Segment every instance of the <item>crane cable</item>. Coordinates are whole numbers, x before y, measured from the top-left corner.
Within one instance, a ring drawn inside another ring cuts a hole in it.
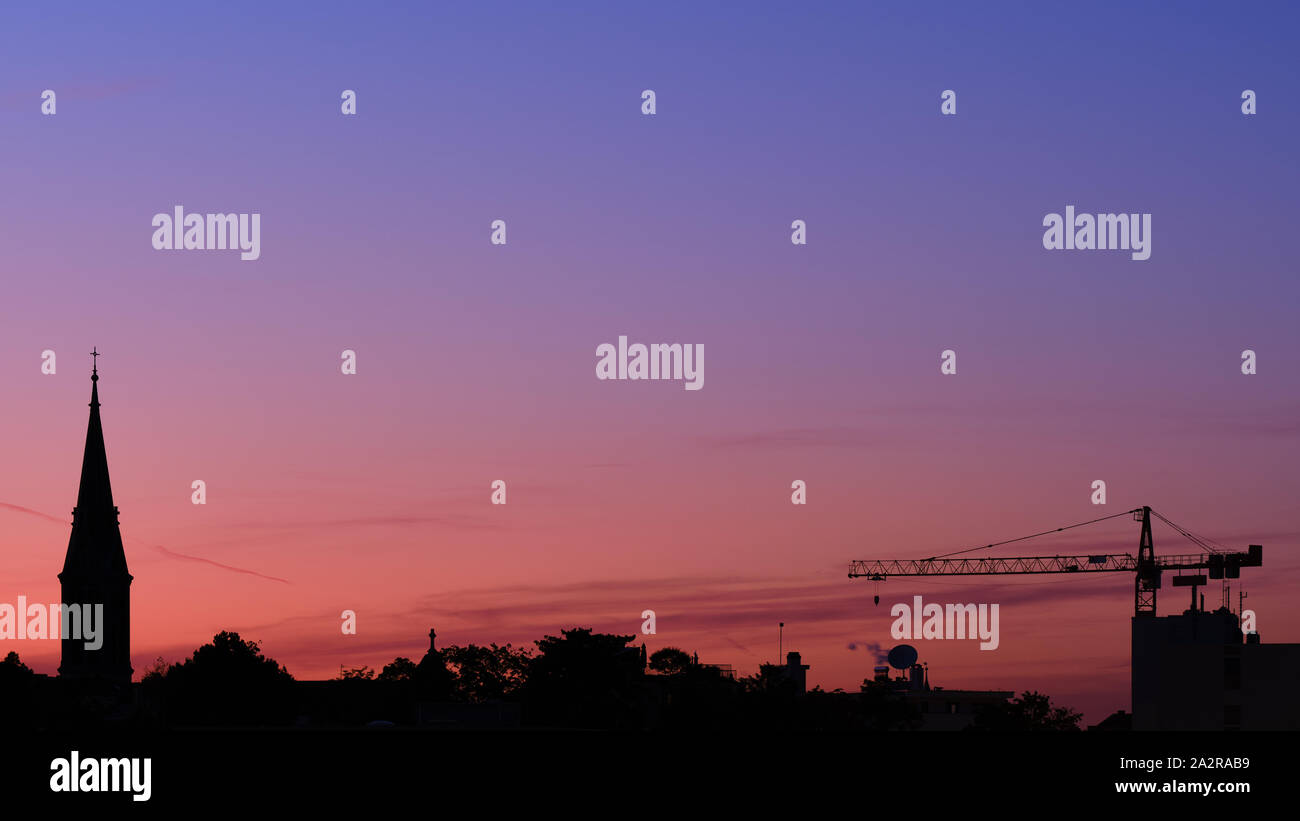
[[[1130,510],[1025,536],[930,557],[927,561],[959,555],[1027,540],[1132,514],[1142,512],[1142,507]],[[1151,513],[1193,543],[1210,553],[1230,552],[1226,547],[1205,537],[1198,536],[1152,509]]]
[[[1197,545],[1207,552],[1211,553],[1228,552],[1228,548],[1204,537],[1201,537],[1178,525],[1164,516],[1153,510],[1152,513],[1190,541]]]
[[[1022,541],[1087,525],[1140,512],[1142,508],[1134,509],[1087,521],[1057,528],[1026,536],[940,555],[927,560],[928,561],[940,558],[944,558]]]

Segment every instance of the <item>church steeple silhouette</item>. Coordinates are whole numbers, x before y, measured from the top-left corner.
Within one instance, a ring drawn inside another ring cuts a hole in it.
[[[103,643],[95,650],[87,649],[84,637],[62,639],[62,656],[59,672],[61,677],[99,679],[128,684],[131,680],[129,599],[132,577],[128,572],[118,519],[119,511],[113,502],[97,393],[97,348],[91,355],[96,358],[91,377],[92,385],[89,420],[78,496],[63,570],[58,576],[64,605],[81,605],[82,619],[93,615],[95,604],[103,604],[103,621],[94,626]]]

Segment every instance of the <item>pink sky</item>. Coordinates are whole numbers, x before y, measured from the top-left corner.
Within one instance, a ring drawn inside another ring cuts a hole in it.
[[[301,679],[336,676],[339,665],[380,667],[399,654],[419,658],[435,625],[443,643],[526,642],[574,625],[638,635],[643,609],[656,610],[658,631],[648,647],[679,646],[748,674],[777,655],[777,621],[785,621],[785,648],[802,652],[813,684],[854,689],[891,645],[889,606],[919,593],[928,602],[997,602],[1001,610],[1001,647],[981,652],[974,642],[916,642],[936,684],[952,688],[1038,689],[1087,712],[1090,722],[1127,705],[1128,618],[1133,605],[1130,576],[893,579],[881,586],[881,605],[872,605],[873,583],[845,578],[850,558],[919,558],[1121,511],[1145,501],[1185,526],[1231,546],[1265,543],[1266,567],[1244,577],[1265,640],[1295,639],[1298,612],[1283,593],[1295,573],[1287,502],[1249,494],[1230,480],[1209,488],[1194,464],[1231,445],[1243,462],[1277,458],[1267,434],[1221,442],[1203,428],[1184,434],[1142,431],[1172,452],[1179,436],[1193,436],[1200,446],[1179,462],[1152,463],[1135,450],[1084,448],[1046,406],[1011,409],[972,403],[958,426],[929,425],[925,407],[864,412],[856,424],[660,437],[653,430],[695,396],[669,384],[629,385],[644,395],[654,388],[663,413],[627,425],[618,412],[596,414],[585,424],[521,431],[480,418],[474,435],[408,448],[392,430],[420,428],[422,408],[399,381],[368,383],[363,359],[358,377],[307,374],[264,381],[218,413],[203,411],[202,374],[187,372],[170,402],[132,366],[111,367],[101,358],[101,400],[113,484],[132,574],[133,662],[139,675],[157,655],[176,662],[223,628],[257,641]],[[29,409],[5,447],[6,464],[32,464],[25,483],[8,476],[1,510],[10,595],[56,602],[85,425],[87,381],[72,356],[56,376],[31,378]],[[1003,555],[1134,551],[1138,524],[1124,518],[997,551]],[[4,642],[42,673],[57,667],[58,643]],[[1157,522],[1157,552],[1193,552],[1191,545]],[[626,400],[574,380],[586,403],[615,407]],[[1089,503],[1091,477],[1111,477],[1109,505]],[[265,413],[267,407],[293,407],[299,397],[314,409],[312,419]],[[508,505],[491,506],[489,484],[497,477],[508,481]],[[809,505],[790,505],[789,481],[809,482]],[[1184,608],[1184,592],[1165,587],[1161,613]],[[207,481],[208,504],[190,504],[190,481]],[[343,609],[358,612],[358,635],[340,634]],[[1048,455],[1006,445],[1033,437]],[[147,415],[142,390],[162,407]],[[361,420],[374,412],[388,421],[375,425]]]
[[[445,643],[527,642],[575,625],[633,635],[646,608],[658,613],[650,649],[673,644],[748,674],[777,655],[777,622],[820,686],[853,689],[872,671],[896,601],[1001,603],[1001,648],[982,653],[973,641],[918,644],[936,685],[1040,690],[1098,720],[1128,704],[1130,577],[898,580],[882,586],[845,578],[851,559],[925,557],[1146,505],[1234,549],[1261,542],[1266,564],[1243,575],[1264,641],[1299,641],[1300,291],[1291,247],[1298,190],[1293,25],[1226,7],[1186,14],[1124,8],[1127,20],[968,4],[920,16],[857,3],[827,14],[757,13],[659,3],[619,11],[402,6],[355,11],[318,3],[310,17],[267,3],[243,13],[195,7],[184,20],[146,7],[90,7],[62,15],[53,38],[43,4],[11,9],[0,37],[7,68],[0,80],[0,226],[0,600],[56,600],[88,416],[90,349],[98,345],[107,454],[131,573],[134,668],[183,658],[220,630],[236,630],[304,679],[423,653],[431,625]],[[1087,212],[1152,213],[1152,256],[1043,250],[1042,217],[1070,205]],[[596,348],[624,333],[633,341],[705,345],[705,387],[595,379]],[[153,214],[188,212],[261,213],[261,255],[151,249]],[[1135,551],[1138,525],[1118,520],[1005,552]],[[57,668],[58,643],[0,641],[45,674]],[[1170,529],[1156,525],[1156,552],[1188,549]],[[1239,113],[1242,88],[1260,92],[1259,116]],[[40,115],[40,90],[58,89],[58,115]],[[940,92],[959,90],[959,115],[940,115]],[[339,113],[343,88],[359,92],[357,117]],[[958,351],[958,375],[939,374],[942,350]],[[489,244],[489,225],[507,219],[508,245]],[[508,482],[508,505],[489,504],[492,480]],[[808,505],[789,504],[792,480],[808,482]],[[658,90],[658,114],[639,113],[644,88]],[[807,221],[808,245],[790,244],[791,220]],[[342,610],[358,612],[358,635],[340,634]],[[342,350],[358,352],[358,374],[340,374]],[[1242,350],[1258,352],[1258,374],[1240,373]],[[1108,505],[1089,503],[1095,479],[1108,482]],[[207,505],[189,503],[193,480],[207,482]],[[44,349],[57,351],[57,375],[39,372]],[[1161,612],[1183,608],[1182,595],[1164,591]]]

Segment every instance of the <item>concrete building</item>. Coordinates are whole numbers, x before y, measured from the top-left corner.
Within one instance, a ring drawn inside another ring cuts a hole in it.
[[[1300,644],[1263,644],[1256,632],[1243,637],[1236,616],[1224,607],[1214,611],[1190,610],[1171,616],[1137,615],[1132,620],[1132,727],[1137,730],[1300,730]]]

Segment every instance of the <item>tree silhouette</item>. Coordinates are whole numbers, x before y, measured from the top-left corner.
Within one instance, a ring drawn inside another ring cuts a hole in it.
[[[682,673],[691,668],[693,664],[690,654],[678,648],[672,647],[664,647],[650,656],[648,665],[650,669],[660,673],[670,675]]]
[[[659,670],[663,674],[646,679],[654,682],[658,691],[657,713],[652,726],[659,728],[716,731],[744,727],[747,702],[742,683],[723,673],[716,667],[698,664],[683,652],[672,648],[663,648],[671,652],[661,655],[662,650],[651,656],[650,666]]]
[[[562,631],[562,637],[549,636],[536,641],[538,653],[530,665],[524,690],[527,721],[531,723],[584,728],[621,728],[639,726],[637,707],[643,696],[640,690],[643,674],[639,647],[629,645],[635,636],[593,633],[588,627]]]
[[[396,657],[394,661],[385,666],[376,678],[382,681],[413,681],[416,674],[417,666],[411,659],[404,657]]]
[[[500,647],[494,643],[487,647],[472,645],[461,646],[451,645],[443,653],[444,659],[452,669],[455,679],[454,697],[458,700],[472,702],[510,699],[517,696],[524,684],[532,659],[531,654],[524,648],[515,649],[510,643]]]
[[[165,675],[169,666],[162,656],[157,656],[153,664],[148,669],[142,678],[142,682],[156,683],[161,681]]]
[[[19,655],[14,651],[10,651],[0,664],[0,676],[15,676],[24,678],[33,674],[33,671],[24,664],[20,659]]]
[[[0,664],[0,727],[14,729],[31,727],[34,719],[31,713],[33,682],[35,674],[20,659],[16,652],[10,651]]]
[[[338,678],[341,680],[371,680],[375,678],[375,671],[367,666],[361,666],[363,667],[343,669]]]
[[[160,676],[167,718],[172,723],[198,725],[255,725],[287,723],[293,716],[293,678],[283,666],[263,655],[257,642],[242,640],[237,633],[223,631],[214,636],[213,641],[198,648],[188,660],[172,666]]]
[[[741,682],[743,688],[746,692],[756,696],[765,697],[775,696],[784,699],[792,698],[796,691],[795,684],[790,678],[784,666],[771,664],[760,664],[759,670],[757,674],[743,678]]]
[[[536,640],[536,651],[507,644],[449,646],[441,650],[431,647],[418,664],[398,656],[377,674],[369,666],[343,671],[334,681],[298,685],[283,666],[265,656],[257,642],[244,640],[236,633],[222,631],[183,662],[169,665],[160,657],[141,679],[141,720],[181,726],[279,726],[297,719],[324,726],[358,726],[377,718],[415,724],[421,718],[420,703],[513,701],[521,703],[523,722],[532,726],[595,729],[659,728],[722,731],[740,729],[857,731],[906,730],[921,727],[920,711],[885,684],[867,679],[858,694],[813,689],[801,695],[786,666],[763,664],[755,675],[738,680],[714,667],[701,665],[682,648],[664,647],[645,660],[644,647],[632,643],[636,636],[597,633],[580,627]],[[95,714],[64,703],[40,704],[40,679],[11,652],[0,663],[0,728],[35,726],[35,722],[79,726],[98,720]],[[994,705],[976,714],[975,731],[1079,730],[1080,713],[1052,705],[1047,695],[1028,691],[1009,703]],[[660,675],[645,676],[646,666]]]
[[[980,731],[1016,732],[1031,731],[1079,731],[1082,714],[1063,707],[1052,707],[1048,696],[1037,692],[1025,691],[1020,698],[1013,698],[1009,703],[987,706],[978,713],[970,729]]]

